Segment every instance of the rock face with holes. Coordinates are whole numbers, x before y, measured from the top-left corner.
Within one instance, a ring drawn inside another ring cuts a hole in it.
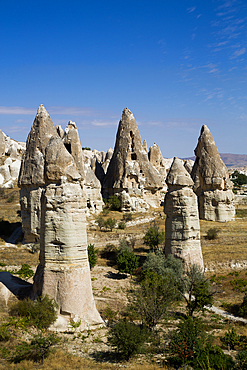
[[[31,229],[32,224],[28,221],[30,234],[40,236],[40,263],[35,274],[33,288],[33,295],[37,296],[46,294],[57,302],[59,307],[59,318],[54,326],[65,331],[70,320],[81,320],[81,328],[85,329],[90,325],[102,323],[99,313],[96,309],[92,293],[90,271],[87,252],[87,241],[85,212],[86,204],[86,198],[82,187],[84,174],[79,142],[76,126],[70,123],[65,131],[63,139],[59,136],[45,108],[40,106],[36,117],[27,140],[27,149],[22,164],[19,180],[21,191],[22,215],[29,213],[36,226],[35,230]],[[32,213],[35,204],[37,207],[34,220]]]
[[[174,256],[182,259],[187,264],[196,264],[203,268],[203,262],[200,239],[200,230],[198,210],[197,197],[192,188],[194,184],[189,174],[185,168],[183,161],[175,157],[166,180],[168,187],[168,192],[166,193],[164,205],[164,212],[166,213],[165,230],[165,251],[166,255],[172,254]]]
[[[199,204],[199,215],[201,219],[213,221],[220,221],[222,222],[234,220],[235,215],[234,196],[232,189],[232,184],[229,178],[228,171],[220,156],[217,148],[211,133],[207,126],[203,124],[197,146],[195,150],[196,159],[192,171],[191,175],[194,182],[194,190],[198,196]]]
[[[161,202],[159,190],[163,188],[162,179],[159,173],[149,161],[147,152],[142,142],[141,138],[134,116],[128,108],[124,108],[118,129],[114,151],[108,167],[106,175],[103,184],[103,193],[105,197],[115,194],[120,194],[124,191],[131,197],[136,199],[126,208],[136,208],[135,204],[137,204],[140,197],[149,205],[157,206]],[[121,208],[125,211],[127,198],[125,196],[125,205]]]

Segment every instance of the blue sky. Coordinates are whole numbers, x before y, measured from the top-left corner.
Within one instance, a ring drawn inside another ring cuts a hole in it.
[[[59,0],[40,1],[34,0],[0,0],[0,87],[0,128],[11,137],[25,142],[39,105],[44,104],[55,125],[61,124],[64,129],[69,120],[75,121],[79,129],[82,145],[105,151],[114,145],[118,123],[123,109],[127,106],[134,114],[143,140],[150,146],[155,142],[159,145],[164,157],[192,157],[202,124],[206,124],[211,131],[220,152],[225,153],[247,154],[247,2],[243,0],[167,0],[160,1],[130,0]]]

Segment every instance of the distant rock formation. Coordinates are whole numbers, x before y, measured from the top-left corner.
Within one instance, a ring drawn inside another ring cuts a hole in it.
[[[33,288],[34,296],[44,295],[46,294],[57,302],[59,307],[59,318],[55,327],[65,331],[70,320],[81,320],[81,328],[85,329],[90,325],[102,323],[93,299],[87,251],[87,241],[85,211],[86,205],[86,199],[82,186],[84,173],[77,130],[74,124],[69,123],[63,139],[58,134],[49,115],[42,104],[39,109],[27,140],[27,149],[23,160],[19,178],[19,185],[21,189],[22,216],[26,217],[28,211],[32,221],[35,214],[33,223],[29,221],[29,235],[40,235],[40,263],[35,274]],[[34,205],[38,206],[33,213]],[[31,228],[34,223],[35,229]]]
[[[24,153],[25,149],[25,143],[19,143],[11,139],[0,130],[0,188],[13,188],[19,175],[19,170],[20,170],[22,154]]]
[[[222,222],[234,220],[235,214],[234,199],[234,195],[232,191],[232,184],[229,178],[228,170],[221,158],[211,133],[207,126],[203,124],[197,146],[195,150],[196,159],[192,171],[191,175],[194,182],[194,190],[198,196],[199,202],[199,213],[200,219],[215,221],[220,221]]]
[[[189,174],[185,168],[183,161],[175,157],[166,180],[168,187],[168,192],[166,193],[164,205],[164,211],[167,215],[165,223],[165,252],[166,256],[172,254],[173,256],[181,258],[186,264],[196,264],[203,268],[203,260],[200,241],[200,228],[198,210],[197,197],[193,190],[193,182]]]
[[[128,198],[133,198],[131,204],[127,205],[127,197],[122,204],[122,210],[129,209],[130,207],[133,212],[137,208],[141,208],[141,203],[138,202],[140,195],[147,205],[156,206],[160,204],[160,190],[163,186],[161,177],[159,173],[149,161],[147,152],[143,145],[141,138],[134,116],[128,108],[124,108],[118,129],[114,151],[108,167],[106,175],[103,184],[103,193],[105,197],[115,194],[121,194],[123,191],[128,194]],[[145,211],[148,206],[144,209]]]
[[[162,154],[159,147],[155,142],[149,149],[149,151],[148,156],[151,164],[157,169],[160,174],[162,178],[163,184],[163,191],[167,191],[167,186],[165,181],[173,161],[173,158],[169,159],[167,158],[163,158]]]

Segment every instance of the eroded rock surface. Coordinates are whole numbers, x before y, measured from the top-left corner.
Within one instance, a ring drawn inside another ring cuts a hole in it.
[[[87,252],[86,215],[85,217],[86,199],[82,186],[84,174],[78,134],[76,126],[70,123],[65,131],[63,139],[59,136],[49,116],[44,107],[40,106],[36,117],[27,140],[27,149],[22,164],[19,182],[21,189],[21,199],[23,223],[28,222],[29,236],[40,237],[40,262],[34,278],[33,291],[34,296],[44,295],[46,294],[57,302],[59,307],[59,318],[55,326],[58,330],[66,330],[70,320],[81,320],[81,328],[86,329],[90,325],[102,323],[99,313],[96,309],[92,293],[91,280]]]
[[[196,264],[203,268],[203,262],[200,239],[200,230],[198,208],[197,197],[193,190],[194,183],[186,169],[185,169],[183,161],[175,157],[166,180],[168,187],[168,192],[166,193],[164,205],[164,211],[167,215],[165,223],[165,251],[166,255],[172,254],[173,256],[181,258],[187,264]]]
[[[207,126],[203,124],[197,146],[195,150],[196,159],[192,171],[191,175],[194,182],[194,190],[198,196],[199,202],[199,215],[201,219],[215,221],[220,221],[222,222],[234,220],[235,214],[234,199],[234,195],[232,191],[232,184],[229,178],[228,170],[227,169],[219,154],[218,150],[211,133]]]
[[[163,188],[162,179],[159,173],[151,163],[150,163],[146,149],[143,145],[141,138],[134,116],[128,108],[124,108],[121,119],[119,123],[114,151],[107,170],[103,185],[103,194],[107,197],[114,194],[120,194],[124,191],[129,194],[130,197],[135,197],[135,199],[132,203],[138,204],[138,197],[141,197],[147,204],[156,205],[160,204],[160,195],[159,191]],[[125,210],[126,206],[123,205],[122,210]],[[129,208],[130,204],[126,207]]]

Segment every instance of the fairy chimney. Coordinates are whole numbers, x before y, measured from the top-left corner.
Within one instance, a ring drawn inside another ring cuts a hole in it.
[[[232,191],[232,184],[229,178],[228,170],[221,158],[211,133],[207,126],[203,124],[197,146],[195,150],[196,159],[192,171],[191,176],[194,182],[194,190],[198,196],[199,204],[199,213],[200,219],[215,221],[220,221],[222,222],[234,220],[235,214],[234,199],[234,195]]]
[[[193,190],[193,182],[189,174],[185,168],[182,160],[175,157],[166,180],[168,187],[168,191],[165,196],[164,211],[166,213],[165,230],[165,253],[167,257],[170,254],[183,260],[187,264],[196,264],[203,268],[203,262],[200,239],[200,228],[198,210],[197,197]]]

